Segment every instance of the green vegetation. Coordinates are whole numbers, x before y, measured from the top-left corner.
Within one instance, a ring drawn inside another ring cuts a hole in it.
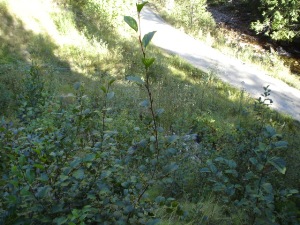
[[[98,1],[46,1],[30,0],[30,8],[18,10],[22,1],[11,1],[1,1],[1,64],[0,72],[1,104],[6,107],[1,109],[0,136],[0,224],[299,224],[299,157],[300,123],[267,108],[273,96],[268,86],[264,88],[261,98],[253,100],[241,90],[237,90],[223,83],[213,75],[198,70],[176,56],[166,54],[150,45],[155,32],[151,32],[142,37],[140,32],[139,14],[146,3],[137,4],[136,9],[138,16],[127,15],[134,6],[120,0]]]
[[[300,38],[300,1],[298,0],[278,1],[274,1],[264,0],[260,2],[258,10],[262,16],[260,20],[251,24],[253,29],[259,33],[263,33],[271,37],[272,39],[277,40],[291,41],[295,38]]]
[[[259,48],[251,43],[244,43],[243,39],[243,35],[233,30],[228,30],[221,24],[216,24],[214,17],[219,15],[213,15],[208,9],[208,5],[219,5],[225,7],[229,13],[228,17],[231,18],[229,14],[238,12],[248,19],[250,14],[253,21],[252,25],[255,29],[264,28],[268,25],[262,24],[269,20],[267,18],[265,22],[259,22],[258,20],[261,13],[259,10],[268,10],[268,17],[272,17],[273,13],[274,7],[260,7],[258,1],[233,1],[197,0],[190,1],[178,0],[155,0],[151,7],[156,9],[165,20],[176,27],[181,29],[209,45],[222,51],[223,53],[253,64],[267,71],[269,75],[273,76],[300,90],[300,85],[299,76],[295,75],[290,72],[289,65],[286,65],[280,56],[272,48],[270,51]],[[299,33],[299,26],[293,25],[280,25],[278,21],[271,26],[279,26],[278,30],[274,31],[269,27],[268,31],[270,35],[277,36],[285,31],[284,26],[293,27],[298,30],[294,32],[295,35]],[[289,7],[278,7],[282,10],[289,16],[295,15],[293,20],[296,19],[299,12],[298,8],[295,8],[295,13],[290,15]],[[282,18],[282,23],[287,23],[288,19]],[[286,4],[291,4],[289,0]],[[275,4],[276,0],[271,2]],[[249,29],[252,26],[249,24]],[[291,33],[285,35],[292,35]],[[296,35],[295,40],[297,39]]]

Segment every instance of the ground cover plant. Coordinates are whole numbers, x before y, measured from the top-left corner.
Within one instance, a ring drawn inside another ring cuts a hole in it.
[[[14,87],[9,97],[11,108],[3,109],[0,130],[0,161],[1,165],[0,196],[0,223],[5,224],[214,224],[299,224],[299,198],[297,189],[299,185],[299,123],[268,109],[272,96],[271,87],[264,87],[261,99],[253,100],[242,90],[237,90],[221,82],[212,74],[203,73],[177,57],[164,53],[150,45],[155,30],[142,37],[140,31],[139,15],[146,3],[134,5],[137,16],[121,16],[122,11],[109,18],[112,24],[121,18],[123,29],[129,28],[126,37],[118,37],[118,25],[105,36],[97,25],[98,20],[105,20],[107,13],[94,17],[94,2],[61,2],[59,10],[67,10],[69,19],[75,13],[79,13],[80,25],[76,29],[83,30],[83,37],[88,37],[85,48],[90,42],[99,47],[98,58],[91,49],[78,51],[76,42],[71,46],[62,45],[66,55],[54,56],[51,51],[39,52],[40,61],[26,62],[20,55],[21,73],[14,83],[2,82],[7,87]],[[3,80],[9,81],[6,77],[17,72],[11,68],[16,62],[6,61],[1,74]],[[61,58],[70,67],[68,71],[57,70]],[[98,43],[106,43],[107,53],[102,53]],[[19,51],[8,46],[9,58]],[[87,31],[90,24],[95,25],[94,36]],[[73,29],[75,23],[71,22],[62,31]],[[56,16],[54,21],[62,21],[61,17]],[[110,35],[116,39],[108,43]],[[95,65],[89,69],[84,70],[87,65]],[[44,65],[51,62],[54,68]],[[38,41],[44,40],[43,33]],[[9,20],[14,21],[12,14]]]

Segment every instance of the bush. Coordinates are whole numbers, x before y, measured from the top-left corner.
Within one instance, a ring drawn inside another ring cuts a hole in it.
[[[6,111],[8,111],[8,109],[13,98],[13,93],[9,90],[8,89],[6,85],[0,83],[0,94],[1,92],[0,100],[1,110],[0,112],[3,113]]]
[[[163,111],[162,109],[155,110],[147,71],[154,60],[143,57],[147,81],[143,84],[149,99],[142,102],[141,106],[148,108],[150,103],[149,112],[145,116],[149,122],[142,129],[146,133],[126,134],[119,134],[118,129],[110,124],[112,120],[110,104],[114,97],[114,93],[111,89],[115,79],[109,80],[99,88],[103,93],[104,97],[98,108],[93,109],[90,99],[85,93],[84,85],[79,82],[74,85],[74,104],[70,103],[67,107],[61,102],[49,97],[45,92],[44,84],[41,79],[41,75],[36,66],[32,66],[28,78],[25,83],[24,91],[20,97],[20,124],[11,124],[3,120],[0,128],[1,166],[3,168],[0,192],[1,211],[0,218],[1,223],[10,224],[83,224],[89,223],[106,224],[154,224],[158,221],[155,217],[155,210],[158,205],[171,204],[179,205],[173,200],[158,196],[154,199],[147,197],[147,190],[170,176],[179,167],[172,160],[178,151],[172,148],[177,143],[177,135],[163,135],[163,129],[159,127],[157,122]],[[148,45],[154,33],[145,34],[142,47]],[[177,207],[172,207],[179,215],[184,213]],[[144,4],[136,5],[139,13]],[[126,22],[135,20],[130,17],[125,17]],[[140,82],[143,80],[131,77],[131,80]]]

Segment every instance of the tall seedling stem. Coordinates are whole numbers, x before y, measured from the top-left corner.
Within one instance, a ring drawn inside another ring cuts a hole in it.
[[[131,76],[127,76],[127,80],[135,82],[144,86],[147,92],[148,99],[143,102],[142,106],[148,107],[151,115],[152,121],[152,132],[155,139],[154,144],[154,151],[156,154],[156,159],[157,163],[155,164],[150,176],[150,180],[153,180],[157,171],[157,166],[159,158],[160,153],[158,135],[158,131],[157,116],[155,112],[154,105],[154,101],[150,86],[150,78],[149,69],[155,60],[155,58],[147,58],[146,49],[154,35],[155,31],[147,33],[142,38],[141,25],[141,9],[149,2],[144,2],[140,4],[136,4],[138,19],[138,24],[135,19],[129,16],[124,17],[125,22],[134,30],[139,33],[138,39],[142,54],[142,62],[145,68],[144,73],[144,80],[139,77]],[[137,197],[136,204],[138,204],[145,193],[149,187],[151,182],[148,182]],[[127,223],[132,215],[131,216],[131,212],[128,216]]]

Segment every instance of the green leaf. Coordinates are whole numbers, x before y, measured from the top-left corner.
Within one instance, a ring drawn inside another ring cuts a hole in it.
[[[44,198],[47,194],[51,188],[48,186],[44,186],[46,187],[42,187],[38,188],[36,196],[39,198]]]
[[[284,141],[279,141],[274,143],[276,149],[277,148],[286,148],[288,146],[288,142]]]
[[[152,65],[155,60],[155,58],[143,58],[142,61],[146,68],[148,68]]]
[[[154,31],[150,32],[144,35],[143,40],[142,38],[142,43],[145,49],[147,46],[148,46],[153,37],[156,32],[157,31]]]
[[[44,166],[40,164],[34,164],[33,166],[39,169],[44,169]]]
[[[70,163],[70,167],[73,168],[77,167],[81,162],[81,159],[77,157],[78,158],[76,158]]]
[[[164,131],[165,130],[161,127],[158,127],[157,130],[158,132],[163,133]]]
[[[155,225],[159,223],[161,221],[158,219],[151,219],[153,220],[149,220],[146,224],[147,225]]]
[[[126,214],[130,213],[134,211],[134,207],[131,205],[129,205],[125,207],[124,211]]]
[[[44,182],[45,182],[49,180],[49,178],[47,174],[46,173],[42,173],[40,177],[39,177],[36,179]]]
[[[94,160],[96,156],[96,154],[92,153],[91,154],[87,154],[84,158],[83,161],[85,162],[89,162]]]
[[[76,82],[73,87],[74,87],[75,90],[78,90],[80,88],[81,84],[81,82]]]
[[[284,189],[286,190],[281,190],[280,192],[282,196],[286,197],[290,197],[291,196],[299,193],[300,192],[296,189]]]
[[[224,184],[220,183],[216,183],[213,187],[213,189],[211,190],[219,192],[221,191],[223,191],[227,188],[226,187]]]
[[[20,192],[20,193],[22,196],[23,197],[28,196],[32,196],[32,194],[29,190],[29,186],[25,186]]]
[[[121,186],[125,188],[129,188],[131,183],[128,181],[124,181],[126,182],[121,183]]]
[[[83,111],[83,115],[88,115],[92,112],[91,111],[90,109],[86,109]]]
[[[256,158],[252,157],[248,160],[256,167],[257,170],[262,171],[264,169],[264,165],[259,162],[258,161]]]
[[[162,108],[156,110],[156,115],[159,116],[163,113],[164,113],[165,110]]]
[[[257,159],[253,157],[252,156],[249,160],[255,167],[258,163]]]
[[[164,198],[166,197],[161,196],[157,196],[155,199],[155,201],[157,204],[164,203],[166,199]]]
[[[300,192],[296,189],[290,189],[289,192],[291,194],[298,194]]]
[[[257,207],[256,206],[253,210],[254,213],[258,215],[261,215],[261,210]]]
[[[176,215],[179,216],[183,216],[184,214],[184,212],[182,208],[180,207],[178,207],[176,211]]]
[[[63,173],[61,174],[65,175],[69,175],[69,174],[72,170],[74,168],[72,168],[67,165],[67,167],[63,167],[62,170]]]
[[[106,170],[101,173],[101,177],[102,179],[105,178],[109,177],[111,175],[112,171],[108,170]]]
[[[107,100],[109,100],[113,98],[115,94],[114,92],[109,92],[107,95]]]
[[[236,162],[232,160],[228,160],[228,166],[233,169],[237,167],[237,166]]]
[[[111,79],[109,82],[109,86],[110,86],[117,80],[115,79]]]
[[[218,157],[213,160],[217,162],[223,162],[227,160],[222,157]]]
[[[174,148],[168,148],[167,151],[170,155],[175,155],[177,152],[178,151]]]
[[[155,136],[150,136],[150,142],[155,142],[156,140]]]
[[[60,178],[60,182],[64,182],[65,180],[69,179],[69,176],[61,174],[59,177]]]
[[[274,128],[269,125],[268,124],[265,128],[268,133],[270,136],[271,137],[276,134],[276,132]]]
[[[143,101],[139,104],[139,105],[143,107],[149,107],[150,103],[149,100],[145,100]]]
[[[58,225],[60,225],[66,223],[68,219],[67,217],[59,217],[57,218],[56,218],[52,221],[54,222]]]
[[[174,162],[170,163],[170,164],[165,166],[164,169],[164,170],[166,173],[170,173],[173,172],[179,168],[179,166],[175,163]]]
[[[51,213],[55,213],[62,212],[64,207],[64,204],[60,203],[61,204],[56,204],[52,207],[50,211]]]
[[[218,172],[218,170],[216,166],[215,166],[211,160],[207,160],[207,164],[211,172],[216,173]]]
[[[267,145],[265,143],[259,142],[259,146],[258,147],[257,152],[262,151],[260,152],[265,152],[267,149]]]
[[[113,118],[106,118],[105,117],[104,122],[109,123],[113,121]]]
[[[100,89],[104,92],[102,93],[107,93],[107,89],[103,86],[100,87]]]
[[[231,170],[225,170],[225,173],[230,174],[231,174],[235,177],[238,177],[238,172],[235,170],[233,169],[229,169]]]
[[[171,207],[175,208],[180,204],[176,201],[174,201],[171,203]]]
[[[142,77],[132,76],[126,76],[125,80],[126,78],[126,80],[134,82],[140,84],[144,84],[144,81],[140,78]]]
[[[137,32],[138,31],[138,27],[137,23],[135,19],[129,16],[124,16],[124,21],[133,29]]]
[[[143,8],[147,3],[148,5],[148,1],[146,1],[140,4],[136,4],[137,10],[139,14]]]
[[[269,194],[273,193],[273,188],[271,184],[272,183],[263,183],[262,186],[263,189]]]
[[[35,178],[35,176],[34,171],[32,171],[29,167],[26,171],[26,175],[25,173],[27,181],[31,184],[34,180]]]
[[[246,173],[244,177],[245,180],[249,180],[253,178],[254,176],[255,178],[255,174],[251,171],[247,173]]]
[[[77,170],[73,173],[73,177],[75,177],[77,179],[83,179],[84,177],[84,170],[83,169],[79,169]]]
[[[282,158],[278,157],[272,157],[272,158],[268,160],[268,163],[274,166],[280,173],[285,174],[286,170],[286,164],[284,160]]]
[[[171,144],[177,141],[179,137],[176,135],[171,135],[173,136],[169,136],[167,140],[169,144],[170,143]]]
[[[173,213],[173,209],[169,207],[167,207],[166,210],[166,212],[170,214]]]
[[[14,175],[18,174],[19,170],[18,172],[18,167],[14,165],[11,167],[11,171]]]
[[[173,184],[174,183],[174,179],[173,179],[170,177],[166,177],[161,180],[163,182],[161,183],[168,184]]]
[[[205,168],[200,169],[200,172],[203,173],[210,173],[211,172],[209,168],[205,167]]]

